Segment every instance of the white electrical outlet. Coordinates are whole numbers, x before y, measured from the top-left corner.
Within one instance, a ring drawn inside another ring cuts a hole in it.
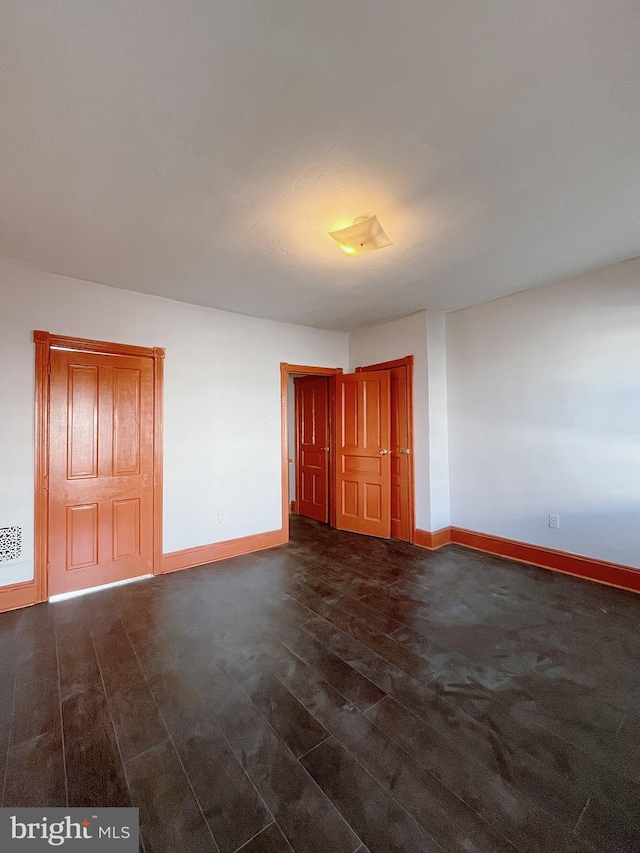
[[[219,524],[228,522],[227,521],[227,512],[222,510],[219,510],[217,514],[217,519]]]
[[[559,529],[560,525],[560,520],[558,514],[549,514],[549,527],[555,529]]]

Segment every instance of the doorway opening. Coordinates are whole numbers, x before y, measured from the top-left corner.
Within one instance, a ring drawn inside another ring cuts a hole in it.
[[[162,403],[164,350],[53,335],[43,330],[34,332],[36,349],[35,572],[36,600],[110,584],[160,571],[162,548]]]
[[[341,369],[281,364],[283,532],[289,538],[289,513],[297,513],[345,530],[386,538],[391,537],[410,542],[415,540],[412,400],[413,355],[397,360],[359,367],[354,374],[343,374]]]
[[[330,517],[332,475],[330,461],[331,439],[330,378],[322,375],[300,376],[289,377],[289,416],[290,432],[289,437],[290,467],[290,500],[292,512],[328,524]],[[290,396],[293,382],[293,402]]]
[[[332,461],[335,444],[335,379],[343,369],[281,363],[282,487],[282,525],[287,541],[289,537],[289,514],[299,512],[335,527],[334,468]]]

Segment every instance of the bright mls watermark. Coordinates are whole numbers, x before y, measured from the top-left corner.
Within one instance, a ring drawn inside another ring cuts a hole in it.
[[[101,853],[139,853],[139,811],[134,808],[42,808],[1,808],[0,813],[0,851],[22,851],[26,853],[56,849],[88,852],[95,850]]]

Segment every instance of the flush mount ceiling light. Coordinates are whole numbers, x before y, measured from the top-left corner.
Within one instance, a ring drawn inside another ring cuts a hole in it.
[[[355,256],[367,253],[377,249],[392,245],[391,241],[384,231],[376,216],[367,217],[363,216],[356,218],[351,226],[328,233],[336,241],[346,255]]]

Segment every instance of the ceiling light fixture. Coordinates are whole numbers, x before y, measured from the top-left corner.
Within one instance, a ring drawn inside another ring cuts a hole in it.
[[[384,231],[376,215],[369,217],[363,216],[355,218],[351,226],[328,233],[336,241],[346,255],[355,256],[367,253],[377,249],[392,245],[392,242]]]

